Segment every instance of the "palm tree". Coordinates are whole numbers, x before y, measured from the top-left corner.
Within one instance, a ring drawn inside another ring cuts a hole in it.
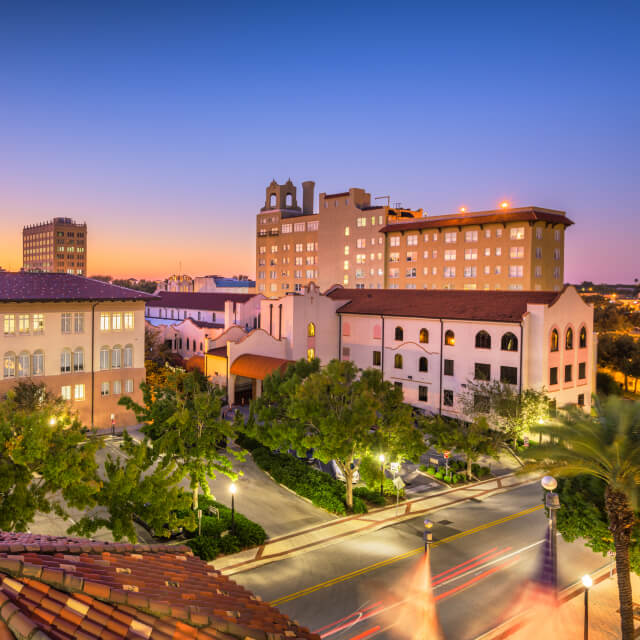
[[[528,455],[529,462],[524,469],[542,468],[552,475],[561,476],[591,475],[600,479],[605,483],[605,508],[615,547],[621,621],[622,640],[631,640],[634,636],[632,594],[630,576],[629,551],[632,528],[635,522],[635,513],[633,507],[636,503],[638,485],[640,484],[640,402],[632,402],[614,397],[610,397],[601,404],[595,401],[595,416],[586,415],[579,407],[567,408],[554,423],[535,427],[535,431],[549,436],[549,442],[531,450]]]

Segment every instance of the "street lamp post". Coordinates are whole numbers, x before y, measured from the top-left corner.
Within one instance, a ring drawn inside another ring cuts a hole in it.
[[[433,522],[425,518],[424,521],[424,534],[425,554],[428,562],[430,558],[430,548],[433,541],[433,535],[432,530],[433,526]]]
[[[593,585],[593,581],[591,577],[587,574],[582,577],[582,583],[585,588],[584,595],[584,640],[588,640],[588,596],[590,587]]]
[[[381,465],[381,472],[380,491],[380,495],[384,497],[383,481],[384,483],[384,464],[385,458],[384,454],[381,453],[379,456],[379,460]]]
[[[230,486],[231,498],[231,530],[233,531],[235,527],[234,523],[235,517],[235,494],[237,489],[236,485],[233,481]]]
[[[551,560],[552,582],[555,590],[557,591],[557,558],[556,513],[560,506],[559,495],[554,491],[557,487],[557,480],[551,476],[544,476],[541,481],[542,486],[547,492],[545,498],[545,504],[549,512],[549,520],[551,555]]]

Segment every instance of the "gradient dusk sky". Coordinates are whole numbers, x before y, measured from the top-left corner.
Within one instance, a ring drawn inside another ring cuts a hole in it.
[[[189,275],[255,273],[255,214],[264,202],[264,189],[271,180],[316,180],[316,193],[343,191],[354,185],[433,214],[494,208],[505,198],[515,206],[534,205],[565,210],[576,223],[567,233],[565,280],[630,281],[640,276],[640,37],[640,2],[333,2],[257,3],[104,1],[0,2],[0,267],[15,269],[21,266],[21,226],[60,215],[89,223],[89,274],[160,278],[181,269]]]

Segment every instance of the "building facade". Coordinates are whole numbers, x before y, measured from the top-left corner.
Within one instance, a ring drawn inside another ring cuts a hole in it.
[[[260,395],[263,377],[297,359],[318,357],[323,365],[335,358],[352,361],[360,368],[378,368],[386,379],[401,388],[406,402],[426,413],[463,418],[460,399],[470,381],[499,381],[520,390],[528,388],[543,390],[558,407],[573,403],[589,410],[595,383],[597,343],[593,328],[593,310],[571,286],[559,292],[527,291],[393,290],[366,290],[335,287],[324,294],[312,283],[303,295],[288,295],[278,299],[264,299],[261,303],[259,328],[214,353],[216,371],[221,371],[220,358],[227,357],[226,377],[230,397],[236,401],[244,393],[250,396]]]
[[[57,217],[50,221],[38,224],[23,227],[23,270],[28,271],[35,271],[74,274],[86,276],[87,270],[87,223],[77,223],[69,218]]]
[[[491,211],[467,212],[438,216],[427,216],[424,211],[373,204],[370,193],[358,188],[335,194],[319,193],[319,213],[313,213],[313,181],[303,183],[305,206],[297,207],[296,190],[291,181],[279,186],[274,180],[267,188],[265,203],[257,217],[256,262],[256,291],[270,297],[301,291],[311,281],[326,289],[336,284],[354,288],[525,290],[559,291],[563,287],[565,230],[573,223],[564,212],[536,207],[506,208]]]
[[[20,273],[0,272],[0,301],[2,372],[0,380],[0,393],[4,393],[21,380],[45,383],[52,393],[65,399],[86,426],[107,427],[114,419],[116,426],[130,426],[136,423],[135,416],[117,403],[124,394],[141,403],[142,397],[139,387],[145,378],[144,355],[144,310],[147,294],[68,274]]]

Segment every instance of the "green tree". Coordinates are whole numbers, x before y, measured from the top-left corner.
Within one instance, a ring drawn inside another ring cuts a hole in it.
[[[70,532],[83,536],[91,536],[102,526],[110,529],[116,541],[126,537],[132,542],[138,542],[134,522],[136,517],[143,520],[156,537],[168,537],[182,527],[191,530],[195,529],[195,516],[189,509],[191,497],[178,486],[183,476],[174,462],[164,466],[155,464],[152,448],[148,438],[139,443],[124,432],[124,441],[121,446],[122,456],[116,457],[109,454],[104,466],[104,476],[101,489],[96,496],[96,504],[101,508],[95,513],[86,515],[70,528]]]
[[[411,411],[398,400],[401,392],[383,379],[380,372],[372,370],[359,375],[357,367],[352,362],[332,360],[325,368],[308,376],[300,385],[290,405],[290,415],[297,424],[293,428],[291,436],[297,449],[314,449],[314,455],[324,462],[334,460],[344,476],[346,483],[346,502],[349,509],[353,509],[353,480],[360,460],[369,454],[378,453],[385,447],[387,460],[400,459],[406,454],[418,456],[426,447],[417,443],[421,436],[415,427]]]
[[[444,418],[440,416],[426,419],[425,430],[429,433],[431,446],[440,452],[451,449],[464,454],[466,463],[466,475],[469,480],[473,479],[472,464],[482,455],[496,456],[504,438],[502,433],[489,427],[486,418],[480,417],[473,421],[469,422]]]
[[[549,403],[544,391],[532,389],[526,389],[520,392],[513,385],[495,381],[467,381],[467,388],[459,397],[464,415],[474,420],[485,417],[492,427],[500,429],[508,439],[512,440],[515,448],[519,438],[531,431],[533,427],[547,420],[549,416]]]
[[[14,391],[9,391],[5,400],[0,403],[0,529],[24,531],[33,520],[37,511],[48,513],[53,512],[62,517],[67,518],[67,508],[87,509],[94,505],[100,486],[95,455],[102,442],[98,439],[87,439],[80,422],[55,398],[41,398],[34,404],[30,401],[25,404],[19,390],[18,397]]]
[[[277,370],[264,379],[261,397],[251,402],[250,412],[245,431],[264,445],[272,449],[282,448],[286,450],[291,449],[296,449],[300,444],[303,434],[300,422],[291,416],[291,404],[303,380],[320,369],[319,360],[315,359],[309,361],[301,359],[288,366],[284,372]]]
[[[38,409],[47,408],[52,415],[62,414],[66,412],[66,404],[62,398],[57,397],[49,391],[44,383],[35,383],[30,380],[25,381],[19,381],[12,389],[12,399],[17,407],[29,411],[33,411]]]
[[[197,369],[187,373],[177,369],[168,368],[165,383],[151,388],[146,382],[141,385],[144,405],[139,405],[128,397],[123,397],[119,402],[133,411],[140,422],[146,423],[142,431],[150,440],[153,458],[162,468],[175,464],[189,478],[194,510],[198,509],[198,495],[200,488],[206,496],[210,496],[208,478],[214,478],[217,472],[234,479],[238,476],[233,470],[231,458],[242,459],[242,454],[229,448],[227,444],[235,435],[233,424],[220,417],[225,395],[221,390],[210,385],[205,377]]]
[[[550,441],[527,451],[530,462],[524,469],[541,468],[554,475],[565,477],[585,475],[597,478],[604,484],[604,507],[616,554],[616,564],[623,640],[631,640],[634,636],[633,609],[630,576],[630,557],[631,535],[636,522],[636,516],[632,506],[636,499],[638,486],[640,482],[640,403],[627,401],[610,396],[604,403],[595,402],[595,417],[588,416],[578,407],[569,407],[561,413],[557,422],[536,427],[536,431],[549,436]]]

